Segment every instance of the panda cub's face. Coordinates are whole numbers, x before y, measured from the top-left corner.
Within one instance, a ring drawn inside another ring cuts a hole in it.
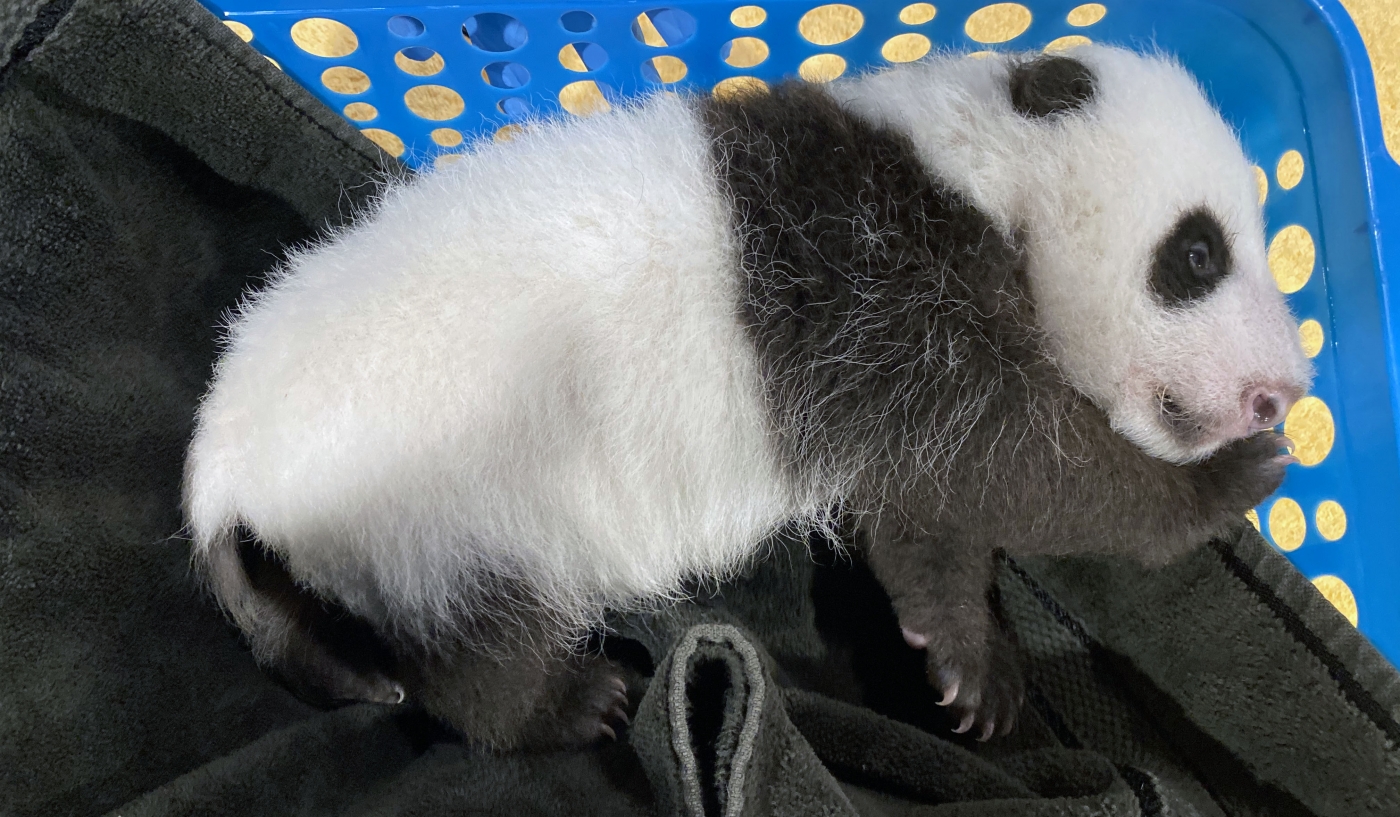
[[[1069,57],[1006,65],[1012,116],[1030,120],[1029,159],[1021,164],[1027,190],[1011,207],[1025,236],[1030,277],[1038,315],[1054,356],[1072,383],[1105,410],[1116,429],[1152,455],[1181,464],[1203,459],[1225,444],[1281,422],[1290,406],[1310,387],[1311,368],[1300,347],[1295,322],[1268,269],[1256,180],[1235,136],[1183,68],[1168,60],[1102,47],[1077,48]]]

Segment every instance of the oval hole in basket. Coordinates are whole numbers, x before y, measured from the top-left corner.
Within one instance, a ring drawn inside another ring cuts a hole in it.
[[[564,46],[559,53],[559,59],[562,66],[571,71],[580,72],[594,71],[601,68],[608,62],[608,56],[606,50],[598,44],[589,42],[575,42]]]
[[[631,30],[635,39],[651,47],[671,47],[681,45],[693,37],[697,29],[695,18],[688,13],[675,8],[657,8],[642,13],[633,20]]]
[[[367,103],[359,102],[354,102],[345,106],[342,113],[349,119],[360,122],[372,120],[378,116],[378,111],[374,106]]]
[[[450,148],[455,147],[463,143],[463,139],[462,134],[457,130],[450,128],[439,128],[434,130],[429,134],[434,143],[440,146]]]
[[[410,89],[404,95],[405,104],[413,113],[425,119],[436,121],[451,119],[462,114],[466,105],[460,94],[450,88],[438,85],[421,85]]]
[[[407,15],[397,15],[390,18],[387,23],[388,30],[396,36],[403,38],[411,38],[421,36],[425,31],[425,25],[417,18]]]
[[[590,12],[579,10],[564,12],[560,18],[560,24],[567,31],[573,33],[584,33],[592,30],[596,23],[596,18]]]
[[[755,66],[765,61],[769,55],[769,47],[763,40],[755,37],[739,37],[725,43],[721,50],[721,59],[730,66],[740,68],[747,68]]]
[[[307,18],[299,21],[291,27],[291,36],[295,44],[302,50],[319,57],[334,58],[346,56],[358,48],[358,40],[354,32],[345,24],[326,18]]]
[[[495,88],[510,90],[524,87],[530,80],[530,74],[527,68],[519,63],[502,61],[489,64],[481,70],[482,81]]]
[[[936,16],[937,10],[932,4],[920,2],[906,6],[900,11],[899,18],[904,25],[921,25],[930,21]]]
[[[844,58],[834,54],[819,54],[808,58],[799,65],[799,75],[804,81],[817,83],[831,81],[842,75],[846,70],[847,64]]]
[[[609,111],[611,106],[608,100],[611,90],[592,80],[584,80],[568,84],[559,90],[558,96],[560,104],[569,113],[582,117]]]
[[[752,28],[762,24],[766,20],[767,14],[766,10],[759,6],[753,5],[746,5],[734,9],[730,15],[730,22],[735,26],[741,28]]]
[[[828,4],[810,10],[799,20],[798,29],[802,37],[813,44],[827,46],[843,42],[855,36],[864,25],[864,15],[855,7],[843,4]]]
[[[688,66],[679,58],[672,56],[659,56],[650,59],[643,63],[642,70],[644,77],[650,82],[662,84],[674,83],[684,78],[688,72]]]
[[[474,47],[485,52],[498,53],[513,51],[523,47],[528,40],[528,30],[518,19],[505,14],[488,12],[474,15],[463,24],[462,29],[463,37]]]
[[[445,65],[444,61],[440,55],[428,48],[416,46],[401,50],[396,54],[394,59],[396,66],[406,73],[415,76],[431,76],[441,71]]]
[[[405,149],[404,142],[395,134],[386,130],[375,128],[366,128],[361,130],[361,133],[391,155],[396,157],[402,155]]]
[[[325,70],[321,76],[321,81],[324,86],[335,93],[349,95],[363,93],[371,87],[371,81],[368,75],[358,69],[347,66],[336,66]]]
[[[981,8],[968,17],[964,26],[965,33],[972,39],[981,43],[1002,43],[1018,37],[1028,29],[1032,21],[1032,13],[1027,7],[1018,3],[998,3]]]
[[[524,99],[520,97],[506,97],[495,103],[498,111],[514,118],[522,118],[526,117],[530,114],[531,110],[529,103]]]

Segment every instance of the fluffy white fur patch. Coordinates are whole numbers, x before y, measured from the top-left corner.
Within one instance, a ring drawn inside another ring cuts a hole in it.
[[[664,95],[607,116],[539,128],[510,144],[485,146],[449,168],[397,188],[361,224],[293,257],[278,280],[241,310],[201,411],[188,465],[187,509],[197,545],[241,520],[284,557],[295,577],[337,595],[351,610],[402,632],[442,630],[473,610],[483,578],[528,580],[563,626],[592,622],[603,605],[674,595],[683,576],[721,574],[747,556],[766,533],[801,510],[772,453],[753,352],[738,319],[740,277],[729,218],[712,166],[709,143],[689,103]]]

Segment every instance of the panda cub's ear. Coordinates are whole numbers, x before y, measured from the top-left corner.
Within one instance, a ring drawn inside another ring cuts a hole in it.
[[[1033,60],[1015,65],[1011,70],[1009,78],[1010,99],[1013,107],[1019,114],[1028,118],[1038,119],[1072,113],[1082,108],[1094,99],[1096,92],[1094,76],[1087,66],[1075,59],[1063,56],[1042,56]]]

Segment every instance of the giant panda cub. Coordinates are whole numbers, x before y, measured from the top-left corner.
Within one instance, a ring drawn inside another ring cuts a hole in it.
[[[820,86],[793,84],[730,100],[661,94],[592,119],[541,124],[511,143],[481,146],[453,166],[392,187],[357,224],[291,256],[279,276],[238,310],[199,416],[187,463],[186,506],[197,565],[266,666],[331,698],[419,702],[476,741],[498,748],[576,745],[611,735],[625,717],[626,689],[607,660],[577,648],[606,609],[640,609],[680,597],[687,581],[731,575],[775,529],[794,523],[821,530],[854,519],[863,553],[890,596],[909,645],[927,652],[928,678],[965,729],[985,738],[1012,726],[1024,689],[1014,654],[988,608],[995,549],[1015,554],[1120,553],[1161,564],[1229,528],[1277,487],[1292,456],[1273,428],[1311,384],[1290,313],[1269,275],[1253,171],[1233,134],[1186,71],[1169,58],[1089,45],[1061,55],[946,56]],[[350,612],[393,650],[393,665],[351,662],[319,636],[323,601]]]

